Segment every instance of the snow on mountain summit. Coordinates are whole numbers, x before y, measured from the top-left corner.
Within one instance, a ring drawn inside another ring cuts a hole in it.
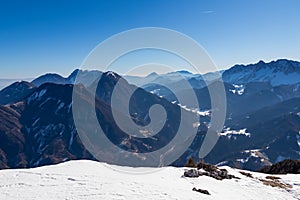
[[[268,179],[266,174],[238,170],[227,167],[222,167],[238,179],[231,179],[217,180],[211,177],[206,176],[202,176],[195,178],[184,177],[183,175],[187,168],[183,168],[165,167],[160,169],[156,169],[153,173],[135,174],[126,173],[129,167],[114,166],[93,161],[79,160],[81,161],[71,161],[52,166],[47,166],[33,169],[5,170],[0,171],[0,199],[12,200],[19,199],[27,200],[36,199],[98,199],[107,199],[111,200],[122,199],[182,199],[186,200],[199,199],[271,199],[286,200],[298,199],[300,192],[300,179],[299,175],[278,175],[274,176],[281,184],[290,186],[286,188],[272,187],[267,183],[276,182]],[[203,189],[208,191],[210,195],[199,193],[192,188]],[[149,172],[149,168],[138,168],[139,171],[144,170]]]
[[[293,84],[300,82],[300,62],[283,59],[279,59],[281,60],[274,61],[267,63],[260,61],[256,64],[244,65],[236,65],[231,68],[227,70],[223,73],[223,80],[228,83],[239,84],[253,82],[268,82],[274,86],[282,85]]]

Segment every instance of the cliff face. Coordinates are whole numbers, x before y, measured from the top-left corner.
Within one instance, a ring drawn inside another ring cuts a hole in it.
[[[26,167],[28,163],[27,162],[27,158],[25,152],[25,143],[26,143],[24,135],[21,130],[22,126],[19,120],[20,118],[20,113],[8,106],[0,106],[0,163],[0,168],[21,167]],[[18,105],[21,106],[23,105]]]

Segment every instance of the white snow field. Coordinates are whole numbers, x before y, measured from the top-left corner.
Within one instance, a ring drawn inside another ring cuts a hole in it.
[[[300,199],[300,175],[278,175],[283,183],[287,183],[293,186],[291,189],[282,189],[265,185],[258,179],[268,176],[265,174],[250,172],[254,178],[250,178],[240,174],[240,170],[225,167],[230,173],[242,179],[225,179],[221,181],[205,176],[201,176],[197,178],[187,178],[182,176],[186,168],[165,167],[149,173],[134,174],[126,172],[134,169],[127,167],[113,166],[98,162],[82,160],[80,161],[71,161],[56,165],[31,169],[5,170],[0,170],[0,200],[16,200],[16,199],[29,200],[39,199],[40,200],[49,199],[49,200],[92,199],[100,200],[104,199],[111,200],[117,200],[166,199],[176,199],[180,200],[197,199],[220,199],[224,200],[228,199],[249,200],[269,200],[276,199],[280,200],[289,199]],[[208,190],[211,195],[202,194],[198,192],[192,191],[193,187]],[[138,171],[143,172],[151,170],[150,168],[137,168]]]

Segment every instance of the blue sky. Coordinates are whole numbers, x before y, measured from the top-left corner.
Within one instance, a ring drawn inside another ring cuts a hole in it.
[[[283,58],[300,60],[300,1],[296,0],[228,0],[224,1],[206,0],[139,0],[75,1],[54,0],[32,1],[0,0],[0,65],[1,73],[0,78],[18,78],[33,77],[48,72],[55,72],[66,75],[79,66],[91,50],[102,41],[116,33],[134,28],[151,26],[169,28],[183,33],[193,38],[203,46],[216,64],[220,69],[227,68],[237,63],[252,63],[262,60],[268,61]]]

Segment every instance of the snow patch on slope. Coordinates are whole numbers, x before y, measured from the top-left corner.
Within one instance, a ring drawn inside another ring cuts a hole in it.
[[[38,92],[36,92],[30,96],[27,100],[27,104],[29,104],[33,101],[37,99],[40,99],[47,91],[48,90],[44,89]]]
[[[245,89],[244,85],[239,85],[233,84],[233,87],[236,89],[230,89],[228,90],[234,94],[241,95],[244,93]]]
[[[251,134],[246,131],[247,130],[246,128],[238,130],[230,130],[230,128],[226,128],[220,133],[218,134],[221,136],[226,136],[230,139],[232,136],[237,135],[243,135],[247,137],[251,137]]]
[[[211,111],[210,110],[206,110],[202,111],[198,108],[189,108],[185,105],[177,104],[179,106],[183,109],[189,112],[192,112],[200,116],[209,116],[211,115]],[[177,101],[173,101],[172,104],[175,104],[176,102]]]
[[[296,136],[297,140],[297,143],[300,149],[300,130]]]

